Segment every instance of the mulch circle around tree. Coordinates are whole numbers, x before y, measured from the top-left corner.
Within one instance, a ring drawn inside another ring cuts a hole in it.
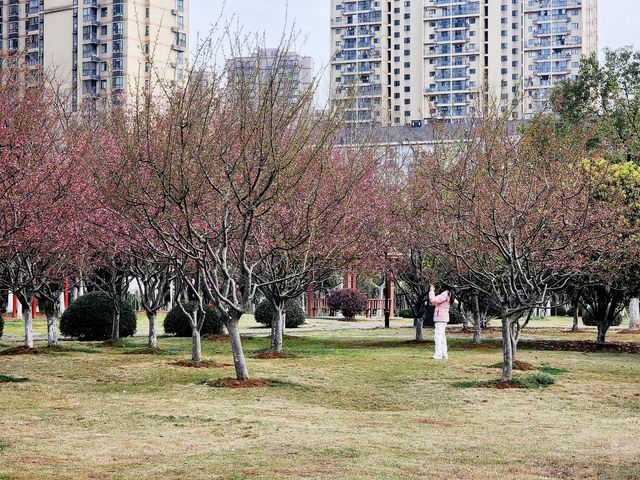
[[[513,368],[514,370],[525,371],[534,371],[538,370],[538,368],[526,362],[515,360],[513,363]],[[503,364],[504,363],[500,362],[489,366],[488,368],[500,368],[500,370],[503,366]]]
[[[220,364],[214,361],[207,360],[203,360],[198,362],[196,362],[189,360],[179,360],[181,361],[172,362],[171,365],[182,367],[203,369],[208,368],[214,369],[221,368],[230,367],[234,365],[228,364]]]
[[[30,348],[23,346],[19,346],[0,351],[0,356],[27,355],[33,355],[53,353],[60,352],[70,352],[74,350],[64,347],[57,346],[55,347],[36,347]]]
[[[256,359],[276,359],[293,358],[294,356],[290,354],[282,353],[275,353],[270,351],[268,352],[264,352],[260,353],[255,356]]]
[[[640,353],[640,343],[606,343],[603,345],[599,345],[595,342],[586,340],[568,341],[562,340],[558,341],[538,340],[521,340],[519,348],[524,349],[531,349],[553,351],[569,351],[589,353],[633,353],[637,354]]]
[[[229,388],[233,389],[256,388],[265,388],[274,385],[274,382],[269,381],[257,380],[253,379],[247,380],[239,380],[231,378],[227,378],[225,379],[221,379],[209,381],[204,385],[214,388]]]
[[[640,335],[640,329],[626,329],[617,332],[618,334],[631,335]]]
[[[514,382],[508,382],[500,381],[491,384],[487,384],[487,387],[491,387],[497,389],[521,389],[526,388],[526,386],[520,383]]]

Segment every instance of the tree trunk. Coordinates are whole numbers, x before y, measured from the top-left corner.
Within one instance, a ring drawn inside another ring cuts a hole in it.
[[[415,326],[416,331],[415,340],[418,342],[422,342],[424,341],[423,328],[424,317],[422,316],[417,316],[419,317],[414,320],[416,327]]]
[[[120,312],[114,309],[113,317],[112,322],[112,329],[111,338],[114,339],[118,339],[120,336]]]
[[[56,320],[54,315],[52,312],[46,311],[47,325],[47,331],[48,347],[56,347],[58,342],[57,335],[56,324]]]
[[[506,382],[510,382],[512,378],[513,362],[513,358],[510,320],[506,317],[503,316],[502,321],[502,333],[503,355],[503,364],[501,381]]]
[[[481,318],[479,306],[478,296],[474,294],[473,301],[473,315],[474,323],[473,328],[474,326],[473,335],[473,344],[480,344],[481,340]]]
[[[33,330],[32,323],[33,317],[31,307],[30,305],[23,305],[23,316],[25,324],[25,331],[24,346],[28,348],[34,348],[33,335]]]
[[[271,328],[271,349],[274,354],[278,354],[282,353],[283,345],[283,334],[286,318],[286,311],[284,305],[274,306]]]
[[[573,317],[573,321],[572,330],[574,332],[579,330],[579,306],[576,304],[574,313]]]
[[[635,330],[640,329],[640,299],[636,298],[632,298],[629,304],[629,330]]]
[[[202,358],[201,349],[201,338],[200,331],[196,326],[195,329],[192,325],[192,362],[200,362]]]
[[[601,346],[605,344],[606,335],[608,330],[608,326],[603,325],[602,323],[598,323],[597,327],[598,331],[597,336],[597,340],[596,344]]]
[[[227,328],[228,328],[236,375],[237,380],[249,380],[249,374],[244,355],[240,336],[238,328],[238,320],[230,319]]]
[[[463,322],[462,325],[462,331],[466,332],[467,330],[468,332],[469,323],[469,319],[467,315],[468,312],[466,310],[463,306],[462,302],[460,302],[460,312],[462,315]]]
[[[148,348],[153,349],[157,348],[157,344],[156,321],[156,312],[147,312],[148,322],[149,322],[148,339]]]

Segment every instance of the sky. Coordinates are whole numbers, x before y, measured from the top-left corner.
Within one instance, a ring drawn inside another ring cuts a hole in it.
[[[264,34],[267,45],[277,46],[284,31],[294,30],[298,35],[296,43],[298,52],[314,58],[316,72],[324,73],[318,94],[322,98],[328,98],[328,82],[325,70],[329,60],[329,26],[330,0],[190,0],[190,41],[192,47],[196,45],[198,36],[205,35],[219,19],[234,21],[240,25],[243,33],[249,34],[254,33]],[[614,48],[631,45],[640,50],[640,0],[599,0],[599,48]]]

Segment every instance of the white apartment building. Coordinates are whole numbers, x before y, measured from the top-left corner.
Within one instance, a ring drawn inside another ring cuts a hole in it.
[[[234,57],[228,60],[226,69],[245,77],[246,81],[253,82],[256,90],[262,81],[266,81],[273,76],[274,72],[286,83],[283,90],[289,93],[292,101],[296,101],[299,96],[313,86],[314,80],[314,63],[312,57],[301,55],[295,52],[285,52],[270,48],[266,49],[260,49],[252,55],[243,57]]]
[[[546,108],[549,94],[555,84],[577,74],[581,57],[597,51],[597,0],[331,0],[331,92],[334,102],[347,101],[347,119],[359,123],[377,122],[387,125],[419,125],[432,119],[463,120],[483,102],[495,102],[504,111],[513,111],[514,119],[526,118]]]
[[[125,97],[140,88],[148,88],[152,81],[152,75],[168,81],[182,82],[187,64],[188,14],[188,0],[0,0],[0,50],[6,55],[23,54],[27,65],[44,71],[65,88],[74,109],[100,101]]]

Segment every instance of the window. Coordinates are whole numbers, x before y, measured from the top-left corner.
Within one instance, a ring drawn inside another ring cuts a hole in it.
[[[101,17],[104,18],[108,16],[108,7],[105,7],[101,8]]]
[[[123,4],[114,4],[112,8],[112,10],[113,16],[122,16],[123,14]]]
[[[123,77],[119,76],[113,78],[113,86],[114,90],[122,90],[123,88]]]
[[[100,88],[103,90],[106,90],[108,86],[107,80],[101,80],[100,84]]]
[[[148,18],[150,17],[150,9],[151,8],[147,7],[145,9],[145,17]]]
[[[102,44],[101,43],[100,48],[101,53],[107,53],[108,51],[108,45],[106,44]]]
[[[103,36],[109,35],[108,34],[108,26],[106,25],[102,25],[104,26],[101,26],[100,34]]]
[[[176,0],[176,9],[180,12],[184,12],[184,0]]]
[[[150,33],[150,28],[149,26],[145,26],[145,36],[148,37]],[[115,24],[114,25],[115,27]]]
[[[113,35],[118,35],[123,33],[123,22],[114,22],[113,24],[112,31]]]
[[[123,44],[122,40],[116,40],[115,42],[114,40],[112,45],[113,53],[122,53],[123,48]]]
[[[101,62],[100,68],[102,72],[104,72],[108,71],[108,63],[106,62]]]

